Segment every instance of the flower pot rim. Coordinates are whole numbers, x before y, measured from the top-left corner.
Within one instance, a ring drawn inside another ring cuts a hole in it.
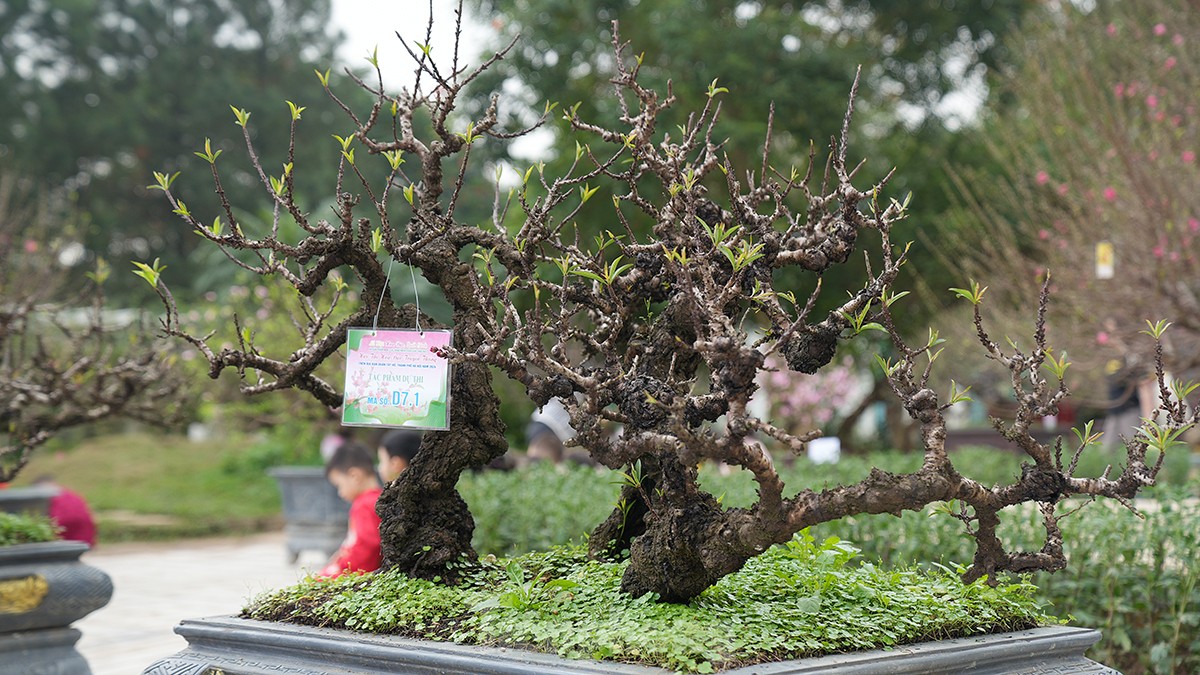
[[[90,546],[84,542],[69,540],[56,540],[54,541],[27,543],[4,546],[0,546],[0,564],[11,564],[42,560],[49,558],[60,560],[78,559],[84,552],[90,550]]]
[[[45,485],[31,485],[25,486],[7,487],[0,491],[0,501],[4,501],[6,495],[12,498],[47,497],[53,497],[57,495],[61,492],[61,488],[57,486]]]
[[[555,654],[528,650],[523,648],[469,645],[258,620],[225,615],[184,620],[174,631],[189,642],[189,649],[151,665],[144,673],[155,674],[178,672],[170,668],[193,663],[255,663],[269,654],[271,663],[284,660],[305,672],[324,673],[323,664],[329,663],[332,672],[343,672],[332,665],[360,664],[369,673],[395,672],[395,668],[445,673],[555,675],[566,674],[660,675],[671,672],[663,668],[610,661],[564,659]],[[1098,630],[1066,626],[1047,626],[1025,630],[895,646],[891,649],[844,653],[798,660],[769,662],[723,671],[723,675],[811,675],[833,671],[855,675],[868,675],[960,672],[965,660],[993,667],[988,672],[1010,672],[1034,664],[1050,669],[1027,671],[1051,673],[1054,667],[1073,666],[1070,672],[1105,673],[1116,672],[1086,659],[1082,653],[1100,638]],[[247,669],[247,674],[266,671]]]

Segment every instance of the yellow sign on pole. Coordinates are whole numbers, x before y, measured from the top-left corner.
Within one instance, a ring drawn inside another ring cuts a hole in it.
[[[1096,244],[1095,252],[1096,264],[1096,275],[1097,279],[1109,279],[1113,278],[1115,270],[1115,252],[1113,244],[1108,241],[1101,241]]]

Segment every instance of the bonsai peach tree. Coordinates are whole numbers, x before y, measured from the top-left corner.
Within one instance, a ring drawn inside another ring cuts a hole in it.
[[[158,264],[139,267],[165,303],[164,334],[188,342],[209,360],[213,378],[228,368],[243,374],[248,395],[299,387],[331,408],[343,404],[339,383],[318,376],[317,367],[338,357],[350,326],[437,326],[436,321],[397,299],[390,284],[392,265],[410,266],[444,294],[452,310],[453,345],[440,353],[453,363],[450,431],[428,434],[411,468],[386,488],[378,503],[385,566],[425,579],[456,580],[458,559],[471,556],[472,517],[454,486],[463,470],[485,464],[508,450],[491,381],[494,369],[521,383],[538,406],[557,398],[566,407],[579,444],[599,463],[623,472],[625,482],[617,507],[589,538],[593,556],[629,558],[621,588],[672,602],[688,600],[771,546],[814,524],[858,514],[898,513],[944,502],[977,545],[965,582],[1002,573],[1061,568],[1065,561],[1056,504],[1068,496],[1110,497],[1127,505],[1141,487],[1153,483],[1166,450],[1195,419],[1182,400],[1191,387],[1165,392],[1162,422],[1150,421],[1130,443],[1123,473],[1090,478],[1074,476],[1078,458],[1098,437],[1088,427],[1051,447],[1034,440],[1029,426],[1066,398],[1067,357],[1052,353],[1046,331],[1047,286],[1043,288],[1027,347],[993,341],[980,311],[985,289],[976,284],[955,291],[972,304],[980,347],[1009,371],[1018,407],[1015,420],[997,429],[1029,458],[1011,484],[986,486],[961,474],[945,449],[945,410],[967,396],[954,382],[937,387],[931,369],[940,352],[937,331],[913,345],[898,330],[892,314],[906,293],[892,288],[908,249],[891,241],[891,229],[907,215],[907,202],[887,197],[887,179],[866,182],[848,157],[854,90],[842,126],[823,165],[812,151],[804,168],[774,167],[769,129],[757,167],[735,166],[713,133],[727,89],[714,82],[705,100],[675,129],[660,128],[664,113],[679,101],[638,81],[642,56],[631,56],[613,28],[613,82],[620,116],[610,121],[581,119],[576,108],[547,104],[541,120],[561,113],[578,139],[573,164],[559,176],[540,166],[495,168],[491,218],[471,223],[459,214],[476,169],[477,147],[525,134],[498,127],[498,94],[479,118],[456,114],[463,91],[507,50],[472,68],[461,65],[456,47],[448,64],[438,64],[428,44],[404,43],[418,68],[413,85],[387,90],[375,59],[370,83],[346,71],[375,97],[369,110],[342,104],[348,125],[329,147],[339,169],[331,217],[306,212],[293,191],[295,175],[307,169],[288,157],[264,159],[256,152],[250,111],[232,108],[254,170],[275,205],[274,223],[257,231],[243,225],[222,184],[222,151],[207,144],[197,154],[213,175],[215,212],[201,213],[172,191],[173,174],[156,174],[156,183],[187,227],[227,253],[232,263],[296,292],[294,344],[258,344],[252,325],[238,323],[239,342],[219,349],[181,325],[178,307]],[[886,334],[894,356],[878,359],[893,392],[921,428],[925,462],[909,475],[874,470],[859,483],[790,495],[762,442],[799,452],[818,432],[796,434],[752,414],[749,404],[765,359],[777,354],[791,371],[811,375],[830,364],[839,343],[869,330]],[[719,461],[750,472],[758,486],[758,502],[747,508],[728,508],[698,484],[698,465]],[[1032,501],[1041,511],[1046,537],[1040,551],[1008,551],[998,533],[1000,511]],[[822,274],[865,250],[866,272],[839,307],[817,315]],[[801,269],[814,279],[810,293],[779,286],[777,271]],[[292,147],[303,133],[302,107],[289,102]],[[359,306],[341,306],[348,283],[361,290]],[[297,239],[280,234],[294,223],[304,233]],[[329,95],[329,72],[317,74]]]
[[[35,450],[64,430],[118,416],[160,425],[181,418],[182,379],[173,374],[169,345],[142,338],[145,328],[136,325],[137,319],[114,319],[106,309],[103,285],[111,271],[102,259],[84,279],[75,279],[59,259],[70,246],[68,219],[53,208],[54,199],[30,189],[13,176],[0,176],[0,305],[0,483],[10,481],[28,464]]]

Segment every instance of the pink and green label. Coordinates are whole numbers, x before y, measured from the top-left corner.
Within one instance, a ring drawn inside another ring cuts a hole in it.
[[[353,328],[347,332],[347,366],[342,421],[344,425],[418,428],[423,429],[447,429],[449,425],[449,362],[433,350],[450,346],[452,332],[445,330],[408,330]]]

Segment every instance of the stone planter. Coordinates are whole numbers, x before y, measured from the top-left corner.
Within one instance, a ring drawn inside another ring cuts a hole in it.
[[[107,604],[114,590],[107,573],[80,562],[79,558],[89,547],[82,542],[57,541],[0,547],[0,675],[26,675],[32,673],[63,675],[85,675],[91,672],[85,660],[74,648],[80,634],[70,624]]]
[[[240,675],[294,674],[303,675],[330,675],[337,673],[376,675],[399,673],[429,675],[557,675],[561,674],[666,675],[669,671],[658,668],[588,660],[567,660],[556,656],[517,649],[476,647],[225,617],[184,621],[175,631],[190,643],[186,650],[150,665],[142,675],[206,675],[217,672]],[[1101,673],[1117,673],[1084,657],[1083,652],[1100,638],[1097,630],[1057,626],[1024,631],[902,646],[890,650],[864,652],[766,664],[724,671],[724,675],[813,675],[835,671],[842,675],[921,675],[958,673],[1035,675]]]
[[[323,467],[311,466],[275,467],[268,472],[276,480],[280,489],[285,520],[286,546],[290,562],[294,563],[303,550],[316,550],[330,558],[339,548],[346,536],[350,505],[339,497],[336,490],[325,477]]]
[[[47,515],[50,500],[60,492],[56,487],[42,486],[31,486],[29,487],[16,487],[0,489],[0,511],[19,514],[28,513]]]

